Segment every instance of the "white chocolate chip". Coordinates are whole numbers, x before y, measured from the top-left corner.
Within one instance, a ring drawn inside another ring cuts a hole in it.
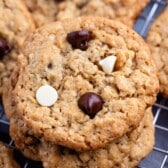
[[[45,86],[41,86],[36,92],[36,98],[39,104],[43,106],[51,106],[56,102],[58,98],[58,94],[56,90],[52,87],[48,85],[43,85]]]
[[[115,65],[117,57],[112,55],[110,56],[109,56],[99,61],[99,64],[102,68],[105,73],[110,74],[112,72],[113,72]]]
[[[54,41],[55,39],[55,35],[51,34],[49,37],[49,40]]]

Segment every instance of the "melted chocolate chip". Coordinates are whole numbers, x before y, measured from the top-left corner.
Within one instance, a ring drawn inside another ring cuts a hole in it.
[[[84,30],[80,30],[82,31],[76,31],[69,33],[68,32],[67,38],[68,42],[72,45],[73,48],[77,49],[86,50],[88,47],[88,42],[91,40],[92,36],[92,32],[90,31]]]
[[[83,94],[78,101],[78,105],[82,111],[86,113],[86,114],[90,116],[90,118],[94,118],[94,117],[97,113],[97,112],[101,110],[103,106],[103,101],[101,97],[95,93],[91,92],[86,92],[88,93]]]
[[[7,41],[0,37],[0,59],[2,59],[4,55],[8,54],[11,50],[12,47],[11,46]]]

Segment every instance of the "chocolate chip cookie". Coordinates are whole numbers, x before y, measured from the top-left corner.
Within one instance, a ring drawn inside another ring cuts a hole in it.
[[[14,161],[12,149],[9,149],[6,145],[1,142],[0,143],[0,168],[18,168],[20,167],[15,160]]]
[[[100,16],[112,19],[116,19],[124,23],[129,26],[134,26],[132,25],[136,22],[135,21],[145,7],[149,1],[150,0],[93,0],[91,1],[87,0],[66,0],[59,4],[58,5],[58,10],[57,19],[68,18],[72,17],[73,18],[77,17],[78,16],[90,15],[93,16]]]
[[[40,139],[44,137],[45,140],[50,142],[77,150],[85,150],[96,149],[103,147],[111,142],[115,139],[122,136],[126,133],[137,127],[144,115],[145,110],[154,103],[158,89],[158,80],[156,76],[155,68],[148,47],[141,38],[135,32],[119,22],[97,17],[81,17],[83,18],[70,19],[46,25],[37,30],[26,42],[24,46],[23,57],[20,57],[20,65],[18,74],[10,82],[13,87],[12,94],[13,100],[12,104],[15,106],[16,112],[23,121],[26,126],[32,130],[33,134]]]
[[[33,31],[34,29],[34,24],[31,17],[29,13],[26,9],[23,3],[19,0],[15,1],[11,0],[2,0],[4,1],[0,1],[0,96],[2,93],[3,87],[8,79],[11,73],[16,65],[16,60],[18,56],[20,53],[20,49],[28,33]]]
[[[159,16],[154,22],[151,27],[147,36],[147,43],[149,44],[152,54],[153,57],[155,61],[158,72],[158,76],[160,83],[160,92],[166,97],[168,97],[168,44],[167,46],[168,38],[168,34],[167,30],[168,22],[168,8],[166,8],[164,12],[159,15]]]

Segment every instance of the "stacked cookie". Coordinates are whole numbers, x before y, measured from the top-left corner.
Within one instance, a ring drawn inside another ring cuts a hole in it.
[[[89,168],[96,167],[105,168],[110,167],[135,167],[141,159],[147,155],[152,149],[154,142],[154,131],[152,123],[152,117],[151,108],[156,98],[159,89],[155,66],[148,47],[142,39],[132,30],[121,23],[113,20],[109,20],[101,17],[91,17],[72,18],[47,24],[37,30],[26,40],[21,54],[18,58],[19,65],[12,74],[8,83],[4,88],[3,101],[6,113],[10,121],[10,134],[15,143],[16,147],[22,151],[29,158],[42,161],[45,168],[58,168],[64,167],[68,168],[89,167]]]

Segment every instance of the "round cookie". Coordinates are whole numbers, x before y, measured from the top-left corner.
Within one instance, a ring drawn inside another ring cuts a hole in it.
[[[108,145],[104,148],[93,151],[82,152],[78,152],[64,147],[55,145],[51,143],[47,142],[43,139],[42,141],[37,143],[32,135],[30,137],[30,132],[28,128],[27,129],[21,120],[13,116],[11,120],[10,131],[11,135],[17,147],[22,150],[25,156],[35,159],[35,158],[41,160],[43,163],[44,168],[52,168],[56,167],[71,168],[88,167],[86,168],[98,167],[105,168],[110,167],[114,167],[126,168],[124,167],[134,168],[140,161],[142,159],[147,156],[152,149],[154,144],[154,127],[152,123],[153,117],[151,112],[151,108],[148,108],[143,119],[140,123],[139,127]],[[37,156],[34,158],[33,156]]]
[[[152,54],[153,57],[155,61],[158,72],[158,76],[160,84],[160,92],[166,97],[168,97],[168,44],[167,46],[168,38],[168,30],[167,32],[168,21],[167,16],[168,18],[168,8],[166,8],[165,11],[158,16],[152,25],[147,36],[147,38],[146,40],[150,47]]]
[[[74,149],[81,150],[97,149],[106,145],[115,139],[122,136],[134,128],[136,128],[144,115],[145,109],[154,103],[158,89],[158,81],[156,75],[155,69],[148,47],[141,38],[135,32],[124,25],[118,22],[97,17],[82,17],[84,18],[71,19],[49,24],[39,29],[25,42],[24,55],[20,60],[20,70],[15,80],[15,84],[12,93],[13,99],[13,103],[16,107],[16,112],[23,121],[32,131],[35,136],[39,138],[43,138],[47,141]],[[36,92],[42,85],[49,85],[58,91],[58,99],[51,107],[41,106],[36,99]],[[106,58],[113,54],[117,59],[114,72],[106,73],[100,66],[98,62]],[[82,101],[84,108],[80,106],[79,99],[86,93],[94,93]]]
[[[6,145],[1,142],[0,143],[0,168],[18,168],[20,167],[16,162],[13,157],[12,149],[9,149]]]
[[[37,28],[38,27],[39,27],[45,24],[56,20],[56,15],[58,11],[57,10],[57,4],[56,0],[47,0],[49,1],[43,0],[23,0],[26,5],[28,9],[31,13],[33,18]]]
[[[133,26],[133,25],[135,21],[147,4],[148,4],[149,0],[101,0],[91,0],[93,1],[85,0],[75,0],[71,1],[67,0],[68,1],[64,1],[58,5],[58,10],[57,19],[68,18],[75,18],[76,16],[80,16],[89,15],[105,17],[111,19],[116,19],[120,21],[129,26]]]
[[[34,24],[31,17],[29,13],[22,2],[23,1],[17,0],[18,1],[8,0],[3,0],[5,1],[0,1],[0,96],[2,93],[3,87],[8,79],[11,73],[16,66],[16,60],[18,56],[20,53],[20,49],[26,37],[26,35],[34,30]]]

